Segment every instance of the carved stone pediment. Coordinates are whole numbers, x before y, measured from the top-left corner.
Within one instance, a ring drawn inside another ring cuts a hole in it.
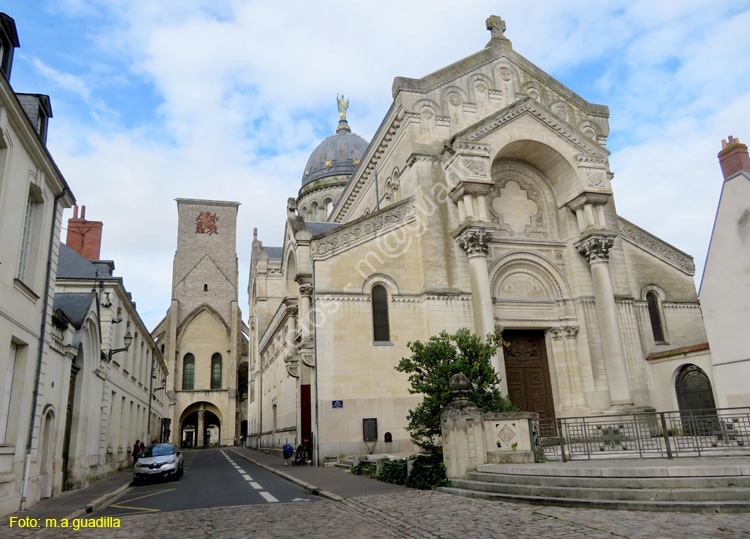
[[[692,257],[621,217],[618,217],[618,224],[620,235],[623,239],[641,248],[683,272],[689,275],[695,275],[695,265]]]

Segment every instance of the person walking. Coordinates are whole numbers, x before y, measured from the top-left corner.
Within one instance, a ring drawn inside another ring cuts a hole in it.
[[[132,452],[133,462],[133,466],[135,466],[135,464],[139,457],[141,453],[141,449],[142,443],[141,445],[140,440],[136,440],[135,444],[133,446]]]

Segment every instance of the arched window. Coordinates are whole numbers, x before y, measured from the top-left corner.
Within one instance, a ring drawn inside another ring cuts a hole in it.
[[[652,291],[647,293],[646,297],[650,319],[654,340],[657,343],[665,341],[663,328],[661,320],[659,304],[658,299],[655,293]]]
[[[386,342],[390,341],[388,311],[388,295],[384,286],[377,285],[372,288],[372,302],[373,320],[374,342]]]
[[[216,353],[212,356],[211,365],[211,389],[221,389],[222,383],[222,359],[220,353]]]
[[[182,390],[194,390],[195,359],[193,354],[189,353],[184,356],[183,365]]]

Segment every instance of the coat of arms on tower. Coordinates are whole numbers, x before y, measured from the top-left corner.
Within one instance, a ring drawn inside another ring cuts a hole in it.
[[[200,212],[196,219],[196,233],[201,234],[218,234],[217,226],[218,216],[207,211],[205,212]]]

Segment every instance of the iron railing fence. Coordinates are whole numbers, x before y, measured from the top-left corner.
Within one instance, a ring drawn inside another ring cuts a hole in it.
[[[668,458],[750,454],[750,407],[710,409],[683,411],[655,412],[549,419],[540,419],[536,425],[537,443],[543,450],[548,459],[564,461],[603,458]]]

